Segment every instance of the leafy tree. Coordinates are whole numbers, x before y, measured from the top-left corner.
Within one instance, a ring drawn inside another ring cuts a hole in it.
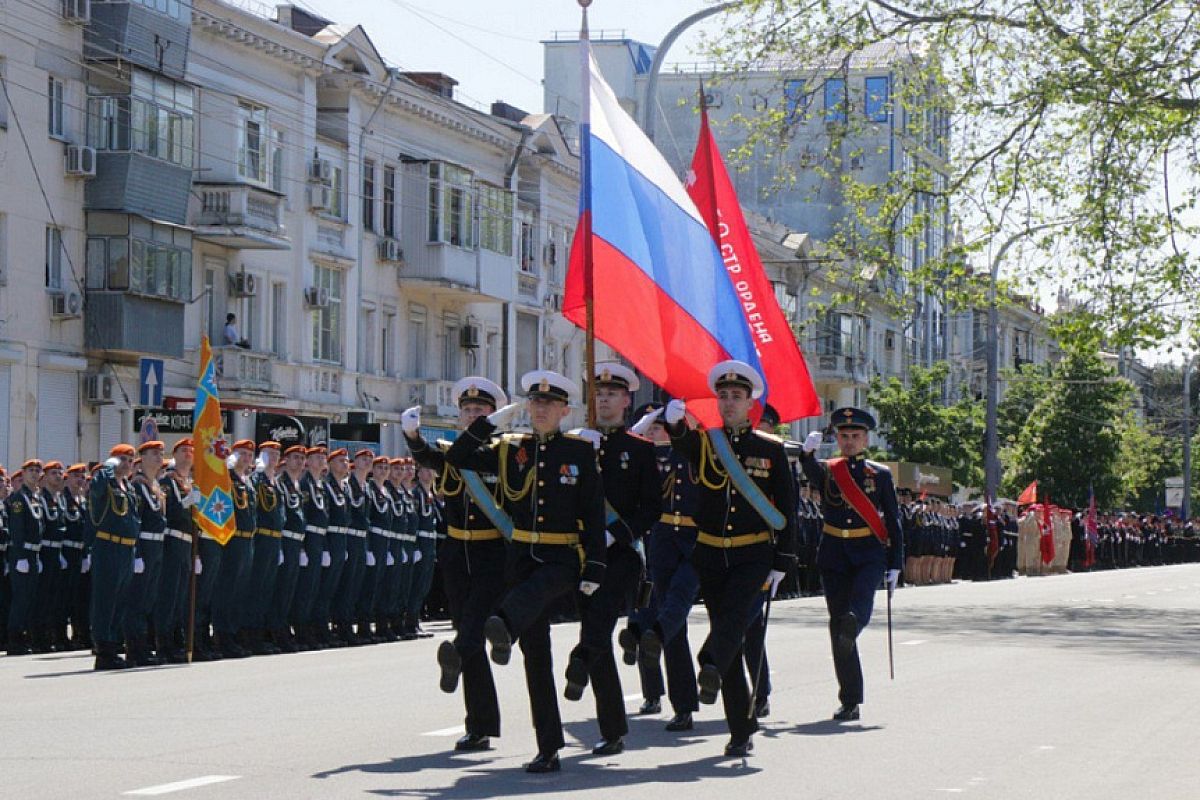
[[[1049,385],[1046,379],[1049,375],[1049,368],[1032,364],[1024,364],[1017,370],[1004,370],[1002,376],[1005,386],[1004,393],[999,402],[997,412],[998,423],[997,427],[999,443],[1002,448],[1012,446],[1015,442],[1020,432],[1030,418],[1038,402],[1048,389]]]
[[[1126,413],[1116,427],[1120,436],[1120,448],[1115,468],[1119,489],[1117,506],[1148,512],[1157,511],[1163,494],[1165,478],[1180,474],[1182,451],[1182,445],[1180,441],[1155,432],[1140,423],[1133,413]]]

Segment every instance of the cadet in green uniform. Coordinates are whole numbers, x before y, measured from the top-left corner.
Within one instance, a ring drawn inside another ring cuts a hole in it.
[[[193,537],[196,532],[192,509],[201,499],[200,491],[194,487],[191,476],[194,459],[194,445],[191,436],[177,442],[173,448],[173,463],[170,470],[160,481],[166,500],[166,524],[163,553],[163,559],[158,596],[154,611],[156,650],[169,663],[186,663],[187,659],[185,636],[186,618],[190,603],[190,583],[194,566],[192,557]]]
[[[317,446],[306,449],[305,472],[301,480],[302,508],[305,525],[305,537],[302,550],[299,556],[299,573],[294,601],[292,605],[291,616],[300,648],[305,650],[320,649],[324,646],[311,619],[320,583],[323,560],[327,559],[326,539],[329,520],[326,496],[320,483],[327,466],[327,447]]]
[[[581,394],[571,380],[550,371],[534,371],[522,376],[533,433],[493,436],[497,429],[508,426],[521,404],[511,404],[473,422],[446,452],[446,462],[457,468],[498,475],[498,492],[515,528],[509,554],[509,589],[495,616],[488,619],[484,630],[494,663],[507,664],[514,639],[521,647],[538,748],[537,756],[525,768],[534,774],[559,771],[558,750],[565,746],[551,659],[549,610],[556,600],[577,590],[589,596],[599,588],[605,567],[604,500],[595,452],[591,442],[562,434],[559,427],[569,411],[568,402]]]
[[[243,636],[246,646],[256,655],[274,655],[280,652],[279,647],[267,638],[268,621],[282,554],[281,545],[285,508],[277,483],[277,470],[279,465],[281,445],[273,441],[265,441],[258,446],[258,457],[251,481],[254,491],[256,511],[256,526],[253,558],[251,562],[249,579],[245,585],[240,605],[244,611],[243,624]]]
[[[135,666],[153,666],[162,663],[164,653],[155,653],[149,638],[150,620],[157,600],[163,560],[166,523],[165,495],[159,483],[159,477],[164,461],[164,442],[153,440],[139,445],[140,469],[132,480],[138,499],[138,511],[140,527],[132,577],[123,602],[123,627],[125,638],[127,660]]]
[[[708,374],[709,385],[716,397],[723,426],[718,432],[701,433],[684,424],[684,401],[672,399],[663,414],[675,449],[696,468],[700,489],[695,521],[699,530],[693,558],[710,621],[710,633],[698,654],[700,703],[713,703],[720,692],[731,737],[724,753],[730,756],[745,756],[752,748],[751,736],[759,726],[750,709],[751,697],[743,664],[743,641],[756,613],[760,594],[768,583],[772,596],[795,559],[795,487],[781,439],[753,430],[748,417],[754,401],[764,393],[762,378],[752,366],[732,359],[716,365]],[[727,464],[718,453],[717,444],[722,434],[730,449]],[[775,531],[768,517],[778,517]]]
[[[39,493],[45,510],[42,546],[39,556],[42,569],[38,583],[38,592],[32,624],[33,652],[38,653],[67,650],[65,623],[65,590],[68,564],[62,552],[62,542],[65,537],[65,522],[62,495],[64,483],[63,464],[59,461],[47,461],[39,484]]]
[[[37,596],[39,575],[41,568],[40,556],[45,520],[45,509],[41,498],[36,489],[43,471],[42,461],[32,458],[22,464],[21,485],[7,500],[9,523],[9,538],[8,557],[11,594],[8,623],[8,655],[24,655],[32,652],[31,629]]]
[[[11,603],[11,582],[9,576],[10,568],[8,560],[9,541],[8,524],[8,507],[7,502],[11,489],[5,469],[0,465],[0,649],[8,650],[8,622]]]
[[[321,483],[328,512],[326,550],[322,557],[318,593],[310,620],[310,624],[319,642],[325,646],[344,646],[345,642],[334,637],[330,629],[331,616],[334,600],[346,562],[350,512],[346,487],[346,480],[349,469],[348,450],[339,447],[327,455],[328,470]]]
[[[88,608],[90,604],[90,544],[92,537],[87,511],[87,464],[77,463],[69,467],[66,472],[63,496],[66,531],[63,542],[63,553],[68,563],[68,573],[65,594],[67,620],[71,629],[71,647],[77,650],[91,650],[91,641]]]
[[[140,532],[140,521],[138,513],[138,495],[130,479],[135,449],[128,444],[118,444],[111,449],[109,458],[93,475],[89,496],[90,517],[95,529],[95,540],[92,546],[92,597],[91,614],[92,636],[96,653],[95,670],[121,669],[130,666],[117,652],[122,636],[118,603],[122,599],[132,577],[136,546]]]
[[[357,616],[357,607],[365,575],[368,538],[370,526],[370,506],[368,498],[369,475],[375,453],[365,448],[357,451],[354,455],[351,472],[346,481],[350,517],[347,532],[347,559],[340,586],[336,594],[332,614],[338,636],[347,644],[354,646],[367,643],[369,639],[369,626],[355,633],[354,626]]]
[[[302,484],[306,451],[302,445],[292,445],[283,453],[283,471],[276,483],[284,513],[281,534],[281,556],[267,626],[271,632],[271,638],[276,647],[285,652],[294,652],[298,649],[296,640],[289,628],[289,616],[296,593],[300,570],[300,560],[304,550],[305,534],[305,523]]]
[[[213,626],[221,654],[224,658],[242,658],[251,655],[237,640],[242,621],[243,610],[238,603],[245,591],[253,558],[253,542],[257,528],[257,514],[254,488],[249,479],[256,445],[250,439],[235,441],[232,457],[228,460],[234,509],[235,533],[226,543],[212,601]]]

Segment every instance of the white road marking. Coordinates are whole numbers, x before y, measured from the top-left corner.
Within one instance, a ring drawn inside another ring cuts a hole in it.
[[[465,733],[465,727],[462,725],[457,725],[451,727],[423,733],[420,736],[433,737],[440,737],[461,735]]]
[[[1055,746],[1047,745],[1043,745],[1038,748],[1041,751],[1050,751],[1056,749]]]
[[[899,643],[902,645],[912,646],[924,644],[928,640],[911,640]]]
[[[156,796],[239,779],[242,776],[214,775],[209,775],[191,779],[132,790],[122,794],[131,796]]]

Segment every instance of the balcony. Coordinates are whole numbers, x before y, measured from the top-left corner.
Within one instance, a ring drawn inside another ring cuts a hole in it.
[[[223,391],[238,391],[273,392],[272,369],[274,357],[270,354],[232,346],[215,349],[214,358],[218,388]]]
[[[515,258],[482,249],[477,251],[443,243],[432,243],[406,248],[406,264],[398,275],[401,286],[406,289],[426,293],[442,301],[472,302],[511,301],[515,299],[515,282],[513,276],[517,271]]]
[[[426,380],[411,379],[400,382],[400,398],[404,401],[400,406],[405,408],[415,405],[420,405],[423,412],[443,417],[457,417],[458,410],[454,402],[453,390],[454,382],[431,379]]]
[[[183,358],[184,304],[133,294],[114,292],[88,291],[85,304],[85,347],[88,351],[130,356],[150,354],[173,358]]]
[[[136,152],[97,152],[97,176],[88,181],[85,188],[85,208],[89,211],[111,211],[137,215],[148,219],[183,225],[187,222],[187,214],[192,185],[190,168],[174,164]]]
[[[218,184],[197,182],[194,187],[189,216],[190,224],[194,229],[194,238],[231,248],[256,250],[287,250],[292,247],[283,220],[284,196],[275,192],[246,184]]]
[[[89,24],[85,27],[84,56],[89,59],[132,63],[176,79],[183,79],[186,72],[191,30],[191,5],[181,4],[172,5],[174,13],[168,14],[150,7],[155,4],[130,2],[91,3]]]
[[[838,354],[815,354],[816,348],[806,350],[806,358],[813,380],[826,383],[845,384],[864,384],[869,378],[865,356],[858,356]]]

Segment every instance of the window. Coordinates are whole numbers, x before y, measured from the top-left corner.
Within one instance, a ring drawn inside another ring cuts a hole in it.
[[[125,152],[132,151],[190,168],[193,162],[194,134],[193,106],[194,96],[190,86],[172,81],[162,76],[135,70],[128,84],[117,84],[114,91],[106,89],[104,94],[89,96],[87,106],[88,115],[87,134],[88,144],[100,150]]]
[[[533,215],[523,210],[520,232],[520,246],[519,257],[520,269],[527,274],[535,275],[538,273],[536,248],[537,244],[537,228]]]
[[[830,78],[826,81],[824,89],[825,122],[846,122],[847,116],[845,84],[845,80],[841,78]]]
[[[385,312],[380,330],[379,352],[380,356],[380,369],[389,376],[395,375],[395,369],[392,338],[396,327],[396,314],[392,312]]]
[[[865,110],[867,119],[872,122],[887,122],[890,114],[890,77],[866,77],[865,82]]]
[[[442,372],[441,376],[443,380],[455,380],[461,376],[461,349],[459,345],[460,329],[459,316],[446,313],[443,318],[443,331],[444,341],[442,351]]]
[[[785,122],[790,125],[799,122],[808,109],[809,99],[805,92],[806,82],[802,80],[790,80],[785,82],[784,88],[785,106]]]
[[[63,290],[62,261],[63,246],[61,229],[53,226],[47,226],[45,230],[45,284],[46,288],[57,291]]]
[[[118,214],[92,212],[87,215],[87,288],[96,290],[119,291],[147,295],[180,302],[190,302],[192,290],[192,240],[190,231],[172,226],[155,224],[141,218]],[[210,288],[209,277],[206,272],[206,288]]]
[[[284,133],[283,129],[275,128],[272,132],[270,178],[271,188],[281,194],[285,193],[284,184],[284,162],[285,156]]]
[[[268,179],[269,140],[270,134],[267,125],[267,108],[243,101],[239,103],[239,116],[240,122],[239,133],[238,168],[240,177],[251,182],[266,184]]]
[[[183,20],[190,17],[191,4],[186,2],[186,0],[131,0],[139,5],[166,15],[177,20]]]
[[[48,132],[50,136],[58,138],[65,138],[65,82],[51,75],[48,79]]]
[[[241,324],[240,331],[243,337],[250,345],[252,349],[258,349],[260,345],[260,309],[257,297],[252,296],[243,298],[239,318]]]
[[[386,165],[383,170],[382,209],[382,228],[384,236],[395,238],[396,234],[396,170],[394,166]]]
[[[429,166],[428,239],[432,242],[443,242],[467,248],[474,247],[472,174],[459,166],[433,161]]]
[[[512,256],[513,238],[513,192],[488,184],[480,184],[479,192],[480,200],[480,245],[486,249],[507,256]]]
[[[218,274],[225,274],[224,268],[219,269],[209,265],[211,262],[206,261],[204,273],[204,284],[205,288],[203,312],[206,323],[207,334],[211,342],[221,342],[220,335],[223,327],[218,316],[217,306],[215,297],[217,277]]]
[[[375,341],[376,309],[367,307],[360,309],[359,320],[361,327],[361,337],[362,347],[358,355],[360,372],[370,373],[375,371],[375,363],[374,359]]]
[[[330,214],[339,219],[345,219],[344,186],[344,171],[342,167],[338,165],[333,165],[331,172],[331,178],[329,184],[332,189],[332,202],[330,210]]]
[[[335,363],[340,363],[342,355],[341,341],[342,331],[342,272],[316,264],[314,268],[314,286],[327,289],[330,301],[329,305],[323,308],[314,309],[313,360]]]
[[[280,358],[286,358],[287,308],[287,288],[285,283],[274,283],[272,287],[271,297],[272,313],[272,323],[271,352]]]
[[[427,322],[427,311],[425,306],[417,304],[410,304],[409,309],[408,366],[411,377],[416,378],[426,378]]]
[[[362,195],[361,199],[362,223],[364,230],[375,231],[375,162],[371,160],[364,160],[362,168]]]

